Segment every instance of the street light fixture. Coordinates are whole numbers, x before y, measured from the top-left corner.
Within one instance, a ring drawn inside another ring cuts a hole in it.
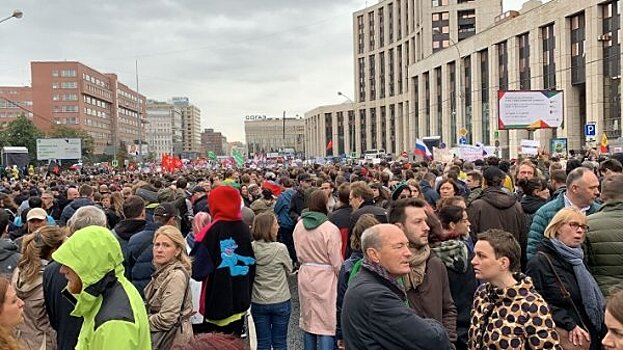
[[[466,125],[465,120],[464,105],[463,101],[464,93],[463,81],[462,56],[459,48],[457,42],[448,35],[447,39],[451,42],[457,53],[457,72],[458,80],[457,78],[458,88],[458,92],[457,97],[458,108],[456,109],[457,117],[461,124],[460,124],[463,129]],[[433,29],[433,33],[438,34],[444,34],[437,28]],[[459,135],[453,135],[450,137],[456,137]]]
[[[350,127],[351,133],[352,134],[350,138],[350,152],[351,154],[355,152],[356,152],[355,149],[356,145],[355,138],[356,133],[355,132],[355,125],[351,125]],[[356,108],[356,103],[350,98],[346,95],[344,94],[340,91],[338,91],[336,95],[341,96],[343,97],[352,104],[353,111],[354,117],[353,119],[356,120],[357,111]]]
[[[13,18],[19,19],[23,17],[23,13],[21,10],[15,9],[12,14],[9,16],[0,20],[0,23],[4,22]]]

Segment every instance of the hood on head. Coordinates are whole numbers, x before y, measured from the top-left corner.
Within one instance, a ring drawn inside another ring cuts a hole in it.
[[[52,254],[52,258],[57,262],[70,268],[79,276],[83,284],[83,290],[97,282],[110,272],[115,271],[117,276],[122,276],[124,271],[123,264],[123,255],[118,241],[107,228],[99,226],[89,226],[77,231],[63,244]]]
[[[219,186],[212,190],[208,198],[208,204],[210,212],[213,216],[213,220],[223,220],[230,221],[241,220],[241,215],[242,199],[239,191],[230,186]]]
[[[17,253],[19,253],[18,251],[18,247],[12,240],[8,239],[0,239],[0,261],[2,261],[12,256]]]
[[[517,203],[516,199],[513,195],[506,192],[500,188],[496,187],[489,187],[484,189],[482,196],[480,197],[488,203],[498,209],[506,209],[511,207]]]

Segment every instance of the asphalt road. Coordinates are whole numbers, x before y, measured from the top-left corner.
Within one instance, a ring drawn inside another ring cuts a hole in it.
[[[297,275],[292,275],[288,280],[290,288],[292,304],[292,311],[289,325],[288,338],[288,349],[297,350],[303,350],[303,342],[302,331],[298,328],[299,320],[299,316],[300,312],[297,285]]]

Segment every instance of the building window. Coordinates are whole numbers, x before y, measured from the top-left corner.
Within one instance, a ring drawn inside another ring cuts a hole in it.
[[[433,52],[436,52],[440,50],[449,46],[449,12],[438,12],[432,14],[432,32]]]
[[[379,48],[382,48],[384,45],[384,27],[385,29],[384,22],[384,11],[383,7],[382,7],[378,9],[378,13],[379,33]]]
[[[572,88],[577,93],[577,97],[579,113],[579,125],[585,125],[587,120],[586,113],[587,108],[586,99],[586,56],[585,45],[586,33],[584,12],[581,12],[568,18],[568,24],[570,29],[571,77]],[[586,142],[585,136],[581,132],[580,137],[581,145]],[[554,80],[552,88],[555,88],[555,78]],[[553,137],[557,136],[555,128]]]
[[[460,41],[471,36],[475,35],[476,31],[476,10],[466,10],[464,11],[458,11],[457,19],[458,23],[457,27],[458,29],[458,40]]]
[[[397,64],[397,72],[396,76],[397,78],[398,94],[402,94],[403,92],[403,74],[402,53],[402,45],[398,45],[396,48]]]
[[[77,75],[76,70],[70,69],[68,70],[61,70],[60,75],[62,77],[76,77]]]
[[[482,143],[486,145],[490,145],[490,119],[489,96],[489,64],[488,53],[487,49],[479,52],[480,62],[480,78],[481,82],[480,91],[481,102],[482,116]]]
[[[362,154],[367,150],[366,143],[367,140],[366,135],[367,135],[366,128],[367,123],[366,118],[366,113],[365,109],[361,109],[360,111],[359,109],[360,119],[360,126],[361,124],[360,131],[360,149]]]
[[[371,144],[371,148],[374,149],[378,148],[377,145],[377,119],[376,108],[371,108],[370,111],[370,128]]]
[[[385,52],[380,52],[379,55],[379,98],[385,98],[385,81],[386,83],[385,76]]]
[[[370,54],[369,59],[369,75],[370,95],[370,100],[372,101],[376,99],[376,82],[375,61],[375,56]]]
[[[457,129],[457,101],[456,94],[457,96],[456,85],[456,66],[455,62],[449,62],[448,65],[449,80],[448,82],[449,86],[450,98],[450,135],[453,145],[457,140],[458,136]]]
[[[325,146],[329,144],[329,142],[333,142],[333,133],[332,114],[330,113],[325,113],[324,115],[325,129]],[[330,151],[325,148],[325,154],[330,154],[334,153],[332,148]]]
[[[617,138],[621,136],[621,78],[620,59],[621,51],[619,34],[620,30],[620,0],[615,0],[601,5],[602,13],[602,34],[599,38],[603,45],[603,64],[604,84],[603,89],[604,99],[604,119],[605,125],[604,130],[607,136],[612,139]]]
[[[554,53],[555,47],[555,41],[554,24],[552,24],[545,26],[541,28],[543,59],[543,89],[556,89],[556,65]]]
[[[60,84],[60,88],[68,89],[77,88],[77,82],[61,82]]]
[[[393,43],[394,36],[393,7],[393,3],[389,3],[387,7],[388,17],[388,25],[389,29],[388,31],[389,39],[389,43]]]
[[[463,90],[462,95],[463,110],[462,117],[465,122],[465,127],[468,131],[467,137],[468,143],[470,143],[473,130],[472,121],[472,97],[471,82],[472,78],[471,63],[471,56],[468,56],[463,59]]]
[[[443,103],[442,96],[442,71],[441,67],[437,67],[439,68],[435,68],[435,80],[436,88],[437,120],[437,126],[435,135],[442,136],[442,121],[443,123],[442,112]]]
[[[448,0],[432,0],[432,7],[447,6],[448,4]]]
[[[396,6],[397,14],[396,12],[397,26],[397,40],[400,40],[402,37],[402,32],[401,13],[401,0],[396,0]]]
[[[431,134],[429,134],[430,136],[433,132],[432,128],[430,126],[432,126],[432,123],[430,123],[431,119],[431,101],[430,78],[430,74],[429,72],[425,72],[423,76],[424,77],[425,99],[425,111],[424,120],[428,122],[429,126],[428,132]]]
[[[394,72],[394,49],[389,49],[388,52],[388,67],[389,73],[388,71],[389,89],[389,95],[390,97],[395,95],[395,85]]]
[[[508,90],[508,63],[507,46],[507,42],[506,41],[498,43],[496,46],[497,48],[498,62],[498,86],[499,90]]]
[[[530,57],[529,34],[527,33],[517,36],[517,40],[519,51],[519,80],[520,90],[530,90],[531,86],[530,81]]]
[[[374,12],[372,11],[373,12],[369,12],[368,16],[369,22],[369,50],[371,51],[375,49],[375,27]]]
[[[357,17],[358,38],[358,52],[359,54],[363,54],[364,50],[364,20],[363,15]]]
[[[52,77],[58,77],[59,75],[59,71],[57,70],[52,70]]]
[[[358,59],[359,82],[359,101],[361,102],[366,101],[365,77],[365,61],[363,57]]]
[[[344,137],[345,133],[344,124],[344,112],[337,112],[338,139],[336,152],[334,154],[340,155],[345,153],[344,142],[345,141]],[[334,142],[334,148],[335,146],[335,140]]]

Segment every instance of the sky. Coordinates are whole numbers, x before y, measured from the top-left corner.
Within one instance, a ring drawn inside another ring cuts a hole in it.
[[[135,65],[138,61],[139,92],[149,98],[164,101],[175,96],[185,96],[202,111],[201,127],[219,130],[231,141],[244,141],[244,116],[249,115],[263,115],[279,118],[285,110],[288,117],[300,116],[318,106],[344,102],[337,90],[353,98],[352,13],[373,4],[376,0],[127,0],[92,1],[70,0],[43,1],[37,0],[1,0],[0,5],[0,18],[9,17],[15,8],[24,12],[22,19],[12,19],[0,24],[0,39],[2,46],[0,57],[0,86],[30,86],[30,61],[79,61],[103,73],[117,73],[121,81],[132,88],[136,88]],[[503,0],[504,10],[519,9],[524,0]]]

